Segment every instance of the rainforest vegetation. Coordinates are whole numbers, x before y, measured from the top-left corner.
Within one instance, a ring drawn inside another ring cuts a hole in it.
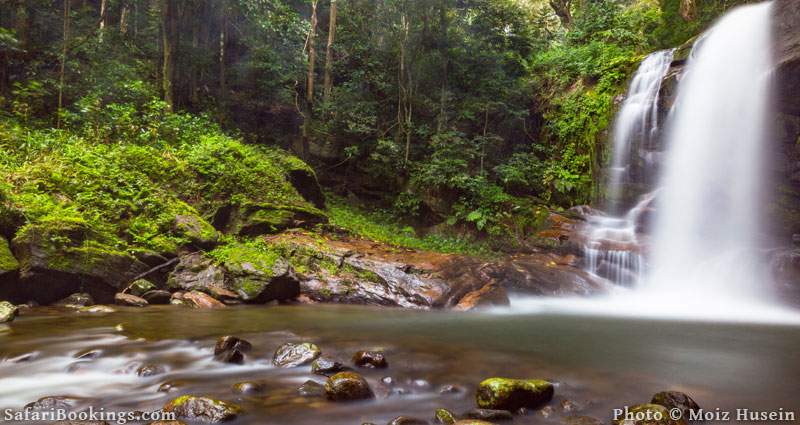
[[[28,227],[57,222],[80,223],[103,246],[172,252],[187,236],[172,229],[176,215],[192,215],[212,225],[223,207],[271,204],[277,210],[302,211],[322,222],[330,215],[334,223],[397,244],[448,251],[484,250],[463,241],[477,237],[498,246],[513,246],[542,220],[545,209],[585,204],[598,195],[599,168],[604,162],[604,143],[614,109],[631,73],[645,54],[687,42],[734,1],[645,0],[0,0],[0,199],[3,203],[2,234],[9,240],[23,235]],[[318,178],[329,201],[303,192],[313,178],[296,188],[286,182],[296,168]]]

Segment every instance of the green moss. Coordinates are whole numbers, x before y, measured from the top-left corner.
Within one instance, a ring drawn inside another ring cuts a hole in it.
[[[552,399],[554,389],[552,384],[544,380],[530,379],[490,378],[480,382],[476,396],[478,407],[489,409],[515,410],[521,407],[538,407]]]
[[[10,271],[19,269],[19,263],[12,253],[9,247],[8,241],[4,237],[0,236],[0,274]]]

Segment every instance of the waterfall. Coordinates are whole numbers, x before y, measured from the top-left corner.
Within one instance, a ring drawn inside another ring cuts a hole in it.
[[[607,184],[607,209],[616,214],[623,205],[623,193],[626,185],[632,183],[630,172],[639,150],[652,149],[658,133],[659,97],[662,82],[669,69],[673,56],[673,50],[665,50],[651,54],[643,60],[632,79],[625,99],[616,118],[612,134],[613,144]],[[632,285],[641,280],[644,265],[637,234],[640,216],[652,201],[652,195],[647,195],[625,215],[609,217],[598,215],[588,217],[583,248],[586,270],[594,275],[604,278],[618,285]]]
[[[679,86],[675,108],[667,132],[667,149],[657,204],[652,249],[652,268],[641,290],[685,298],[700,307],[722,306],[732,300],[745,301],[761,298],[768,291],[758,252],[758,240],[761,230],[759,212],[765,203],[759,192],[762,188],[762,162],[769,136],[766,130],[771,96],[770,89],[772,63],[771,2],[737,8],[728,13],[697,42]]]
[[[651,149],[658,134],[659,96],[663,80],[668,71],[673,58],[673,50],[666,50],[652,53],[642,61],[631,82],[625,99],[616,117],[612,135],[613,142],[612,159],[607,184],[607,210],[618,215],[623,199],[623,190],[626,183],[631,183],[631,168],[635,159],[633,148],[643,149]]]

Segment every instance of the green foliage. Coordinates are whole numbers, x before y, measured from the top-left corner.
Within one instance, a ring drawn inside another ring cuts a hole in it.
[[[419,236],[412,227],[402,225],[390,213],[383,211],[366,211],[348,204],[339,198],[329,196],[329,205],[328,212],[331,224],[344,229],[360,237],[385,243],[399,247],[447,253],[460,253],[478,255],[490,255],[492,251],[486,244],[476,242],[464,237],[434,234]]]

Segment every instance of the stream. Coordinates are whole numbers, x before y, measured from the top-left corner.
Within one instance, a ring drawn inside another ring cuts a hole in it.
[[[430,312],[378,309],[350,306],[318,306],[239,307],[217,310],[194,310],[167,306],[120,310],[111,314],[91,315],[50,308],[35,308],[0,330],[0,408],[21,409],[24,405],[45,396],[70,396],[82,399],[81,406],[110,411],[156,411],[173,398],[185,394],[205,395],[239,404],[244,409],[234,424],[358,424],[365,422],[383,424],[402,414],[431,420],[435,409],[443,406],[459,414],[475,407],[474,392],[479,381],[494,376],[549,379],[556,384],[556,397],[543,409],[514,417],[514,424],[564,423],[566,416],[587,415],[609,422],[614,408],[646,402],[659,390],[679,390],[690,394],[705,410],[746,408],[756,410],[796,409],[800,372],[800,327],[796,325],[723,323],[578,316],[546,313],[514,314]],[[281,343],[295,341],[312,341],[325,353],[348,363],[353,353],[363,349],[384,349],[390,365],[387,369],[360,369],[377,396],[373,401],[334,404],[321,398],[299,396],[296,389],[310,378],[322,383],[326,378],[312,374],[308,366],[281,370],[271,365],[272,353]],[[243,366],[213,361],[213,347],[217,338],[231,333],[254,344]],[[268,389],[261,395],[235,395],[230,388],[239,381],[263,381]],[[139,378],[135,370],[144,363],[166,367],[165,374]],[[76,357],[95,349],[97,355],[84,360]],[[447,384],[456,387],[456,392],[439,392]],[[164,382],[171,384],[171,391],[158,391]],[[393,378],[391,386],[380,381],[386,376]]]

